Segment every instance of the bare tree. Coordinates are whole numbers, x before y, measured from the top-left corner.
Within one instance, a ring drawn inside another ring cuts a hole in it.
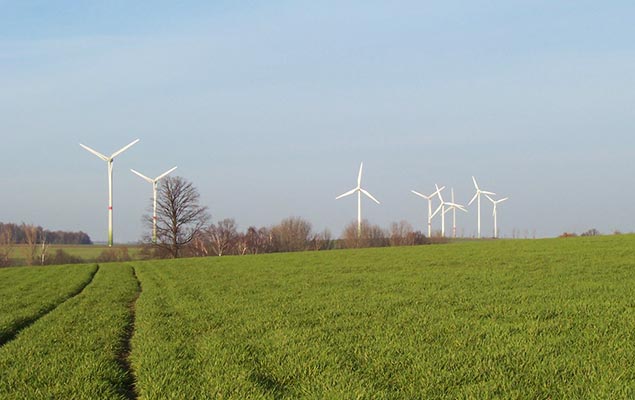
[[[27,265],[33,265],[37,263],[44,266],[48,247],[47,240],[45,232],[42,227],[31,224],[22,223],[20,227],[24,237],[24,243],[26,248],[25,261]]]
[[[331,232],[327,229],[319,233],[313,234],[310,242],[312,250],[320,251],[318,250],[328,250],[334,248],[334,242],[332,238]]]
[[[346,226],[341,239],[345,248],[381,247],[390,245],[386,232],[380,226],[371,224],[366,220],[361,220],[361,234],[358,236],[357,222],[353,221]]]
[[[9,225],[3,225],[0,229],[0,267],[5,267],[11,265],[11,259],[10,257],[15,245],[14,234],[12,227]]]
[[[199,205],[199,194],[196,188],[183,177],[166,177],[160,184],[157,200],[157,246],[167,251],[172,258],[178,258],[184,249],[193,239],[199,235],[210,218],[206,207]],[[151,230],[152,224],[152,217],[146,218]]]
[[[283,252],[298,251],[302,251],[307,249],[310,238],[312,227],[310,222],[298,217],[290,217],[283,220],[277,225],[271,228],[275,251]]]
[[[216,225],[213,224],[208,228],[206,233],[209,238],[211,248],[214,253],[219,256],[230,253],[232,249],[236,246],[236,242],[238,238],[237,225],[234,219],[227,218],[218,222]]]
[[[34,265],[36,258],[39,258],[37,254],[38,248],[38,230],[35,225],[22,223],[21,227],[20,227],[24,234],[24,240],[26,247],[25,257],[25,261],[27,265]]]
[[[389,241],[391,246],[400,246],[413,245],[414,241],[413,228],[411,224],[404,220],[397,222],[393,222],[390,226],[390,234]]]

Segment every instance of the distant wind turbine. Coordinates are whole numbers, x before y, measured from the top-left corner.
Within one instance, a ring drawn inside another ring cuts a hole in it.
[[[441,212],[442,224],[442,237],[445,237],[445,215],[448,211],[452,210],[459,209],[463,211],[466,211],[462,205],[457,204],[453,202],[445,202],[441,194],[442,189],[440,189],[435,183],[435,187],[437,188],[437,195],[440,201],[440,205],[435,211],[432,216],[436,215],[439,212]],[[454,197],[452,193],[452,201]],[[455,231],[455,224],[454,229]]]
[[[80,143],[81,147],[103,160],[107,162],[108,168],[109,199],[108,208],[108,246],[112,248],[113,242],[113,162],[114,158],[141,140],[137,139],[130,143],[119,150],[115,152],[110,156],[106,156],[98,152],[91,148]]]
[[[450,206],[444,211],[447,212],[451,210],[453,214],[453,222],[452,237],[456,239],[456,210],[458,209],[462,211],[467,213],[467,211],[464,206],[457,203],[455,203],[454,195],[454,191],[452,187],[451,190],[451,202],[445,204]]]
[[[171,169],[167,171],[153,179],[146,176],[133,169],[130,170],[140,177],[153,185],[153,225],[152,242],[156,244],[157,242],[156,226],[157,220],[157,193],[158,181],[169,174],[178,168],[176,166]]]
[[[363,161],[360,165],[360,167],[358,175],[357,186],[353,189],[336,197],[336,200],[350,195],[356,193],[358,198],[358,227],[357,234],[358,232],[358,237],[361,236],[361,194],[363,193],[378,204],[381,203],[373,197],[369,192],[361,188],[361,184],[363,165]]]
[[[428,216],[427,220],[428,228],[428,238],[432,237],[431,236],[431,231],[432,209],[432,201],[433,197],[437,195],[439,192],[445,188],[445,186],[444,186],[440,188],[438,188],[438,186],[436,191],[429,195],[425,195],[414,190],[411,190],[412,193],[425,199],[428,200]]]
[[[476,180],[473,175],[472,177],[476,192],[474,196],[470,201],[468,204],[468,206],[472,204],[476,198],[477,200],[477,209],[478,207],[477,215],[478,213],[477,220],[477,226],[478,238],[481,238],[481,220],[480,215],[481,217],[480,209],[481,201],[480,203],[481,194],[490,195],[495,195],[495,193],[487,191],[481,190],[478,185]]]
[[[497,200],[492,199],[489,195],[486,194],[486,196],[493,204],[493,208],[494,228],[494,238],[498,238],[497,221],[497,205],[500,203],[509,199],[509,197],[507,197]]]

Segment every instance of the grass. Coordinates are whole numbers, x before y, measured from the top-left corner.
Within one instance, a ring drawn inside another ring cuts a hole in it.
[[[20,333],[17,338],[0,348],[0,370],[2,374],[0,381],[0,399],[44,398],[75,399],[126,399],[128,395],[130,375],[122,363],[121,357],[125,352],[125,340],[127,329],[131,323],[129,307],[137,292],[138,287],[131,265],[108,264],[100,267],[93,280],[81,293],[65,302]]]
[[[142,398],[181,396],[189,398],[386,398],[554,398],[633,397],[635,393],[635,371],[630,367],[635,356],[635,302],[631,296],[635,278],[635,237],[531,241],[498,241],[429,247],[378,249],[159,262],[141,265],[137,270],[144,289],[137,305],[137,323],[132,356]]]
[[[129,305],[137,292],[131,264],[143,288],[136,305],[131,357],[138,398],[324,399],[513,398],[635,398],[635,300],[632,295],[635,282],[635,235],[548,240],[474,241],[447,245],[139,262],[103,266],[83,292],[60,305],[0,349],[0,397],[85,398],[114,398],[126,396],[128,373],[119,360],[125,352],[125,338],[131,325]]]
[[[26,269],[16,268],[10,268],[0,269],[0,322],[0,345],[10,339],[21,329],[48,312],[70,297],[82,290],[91,280],[97,269],[96,265],[70,266],[58,266],[54,268],[38,267]]]

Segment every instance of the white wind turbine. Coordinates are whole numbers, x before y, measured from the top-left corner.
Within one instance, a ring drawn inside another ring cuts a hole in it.
[[[432,216],[433,218],[440,210],[442,221],[442,237],[445,237],[445,215],[448,211],[452,210],[459,209],[466,212],[465,208],[461,205],[454,203],[454,201],[450,202],[445,202],[441,194],[442,188],[440,189],[435,183],[435,187],[437,188],[437,195],[439,199],[441,204],[439,206],[435,211]],[[452,200],[454,200],[454,197],[452,193]],[[454,224],[454,232],[456,228]],[[448,208],[445,207],[448,206]]]
[[[456,210],[458,209],[462,211],[467,213],[467,211],[464,206],[459,204],[455,202],[453,188],[451,188],[451,202],[445,204],[450,206],[444,211],[447,212],[451,210],[453,214],[453,222],[452,237],[456,239]]]
[[[130,170],[140,177],[153,185],[153,223],[152,242],[156,244],[157,240],[156,228],[157,218],[157,193],[158,181],[169,174],[178,168],[176,166],[171,169],[167,171],[153,179],[146,176],[133,169]]]
[[[357,186],[353,189],[347,192],[336,197],[336,200],[347,196],[352,194],[357,193],[358,197],[358,238],[361,234],[361,194],[363,193],[378,204],[381,203],[373,197],[370,193],[362,188],[361,187],[362,172],[363,166],[363,161],[360,165],[360,167],[358,175]]]
[[[500,203],[509,199],[509,197],[507,197],[497,200],[492,199],[489,195],[485,195],[493,204],[493,208],[494,228],[494,238],[498,238],[497,221],[497,205]]]
[[[473,182],[476,189],[476,192],[474,196],[470,201],[468,204],[468,206],[472,204],[476,198],[477,200],[478,198],[477,203],[478,207],[477,226],[478,238],[481,238],[481,228],[480,207],[481,201],[480,203],[481,194],[490,195],[495,195],[495,193],[487,191],[481,190],[478,185],[476,179],[472,175]]]
[[[445,188],[445,186],[444,186],[440,188],[438,188],[438,186],[436,191],[429,195],[425,195],[414,190],[411,190],[412,193],[425,199],[428,200],[428,216],[427,220],[428,226],[428,238],[432,237],[431,236],[431,231],[432,209],[432,201],[433,197],[437,195],[439,192]]]
[[[138,142],[140,139],[135,140],[109,156],[106,156],[98,152],[91,148],[80,143],[81,147],[107,162],[108,168],[109,199],[108,208],[108,246],[112,248],[113,242],[113,171],[113,162],[114,158]]]

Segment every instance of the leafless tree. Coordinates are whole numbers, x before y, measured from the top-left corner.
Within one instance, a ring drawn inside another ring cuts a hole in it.
[[[0,267],[5,267],[11,265],[11,259],[10,257],[15,245],[14,235],[13,230],[10,226],[5,225],[0,228]]]
[[[161,182],[157,197],[157,246],[167,251],[172,258],[178,258],[186,246],[192,242],[200,233],[209,220],[209,215],[206,207],[199,205],[199,193],[192,183],[181,177],[165,177]],[[152,226],[152,220],[150,216],[147,220],[150,230]]]
[[[24,237],[24,243],[26,248],[25,261],[27,265],[33,265],[37,263],[44,265],[46,260],[48,245],[46,236],[44,231],[41,227],[31,224],[22,223],[20,227]]]
[[[323,232],[317,233],[313,235],[310,241],[310,245],[311,249],[316,251],[334,249],[334,242],[332,238],[331,232],[326,228]]]
[[[36,226],[31,224],[22,223],[21,227],[20,227],[24,234],[24,242],[26,246],[25,257],[25,261],[27,265],[33,265],[38,257],[39,258],[37,253],[38,249],[38,230]]]
[[[357,225],[357,221],[353,221],[346,226],[341,238],[344,248],[350,248],[377,247],[388,246],[389,242],[386,232],[379,226],[370,224],[367,220],[362,220],[361,225],[361,234],[358,236]]]
[[[238,238],[237,225],[234,219],[228,218],[217,222],[217,224],[212,224],[206,231],[208,238],[209,236],[210,246],[214,254],[221,256],[225,254],[229,254],[236,245],[236,242]]]
[[[412,225],[403,220],[398,222],[393,222],[390,226],[390,234],[389,241],[391,246],[405,246],[414,244],[414,231]]]
[[[310,238],[312,227],[310,222],[298,217],[290,217],[283,220],[277,225],[271,228],[271,233],[273,237],[274,247],[275,251],[283,252],[298,251],[302,251],[307,249]]]

